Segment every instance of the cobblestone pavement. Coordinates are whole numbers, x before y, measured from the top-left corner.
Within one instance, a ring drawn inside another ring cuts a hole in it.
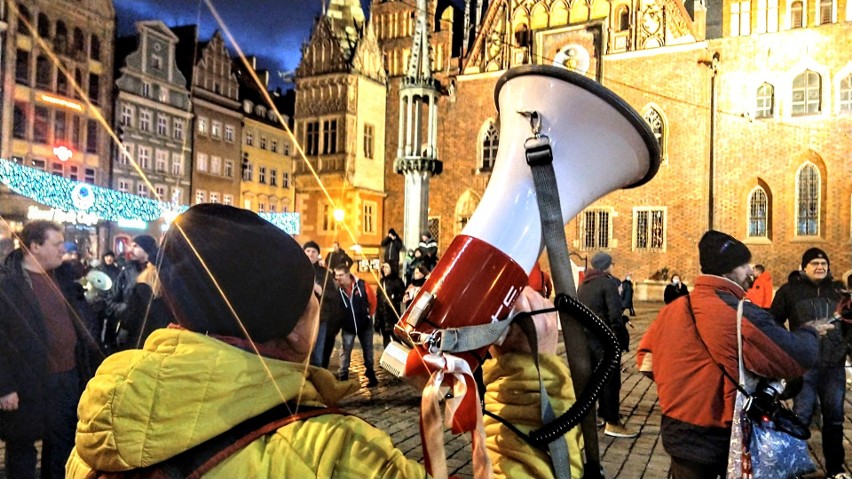
[[[629,427],[639,431],[641,435],[632,439],[614,439],[603,435],[603,429],[598,433],[603,466],[607,478],[636,479],[663,479],[667,477],[670,459],[663,449],[659,434],[661,417],[655,387],[652,382],[638,373],[635,363],[635,350],[642,335],[661,307],[663,303],[648,302],[636,304],[637,315],[632,322],[635,326],[631,331],[631,348],[623,357],[621,412]],[[391,435],[394,443],[409,458],[422,460],[419,431],[419,394],[405,383],[392,377],[378,366],[382,343],[379,335],[375,336],[377,373],[381,384],[372,390],[364,387],[341,403],[342,408],[362,418]],[[448,431],[445,435],[446,450],[450,474],[463,479],[473,478],[470,460],[471,451],[468,436],[453,436]],[[807,477],[813,479],[825,477],[821,470],[822,463],[821,436],[817,428],[812,428],[813,436],[810,442],[814,459],[819,471]],[[357,345],[353,353],[351,377],[359,377],[363,386],[367,384],[363,374],[363,357]],[[852,428],[846,427],[844,444],[847,459],[852,458]],[[852,394],[846,394],[846,417],[852,420]],[[5,468],[0,460],[0,479],[6,479]],[[4,456],[5,449],[0,442],[0,457]],[[336,372],[336,357],[332,362],[332,370]]]

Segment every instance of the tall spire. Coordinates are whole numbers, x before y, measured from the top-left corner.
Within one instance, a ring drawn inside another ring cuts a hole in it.
[[[417,84],[431,83],[432,78],[428,23],[428,19],[426,7],[426,0],[417,0],[416,22],[410,59],[405,79],[408,83]]]
[[[431,176],[441,174],[443,166],[437,155],[437,103],[440,96],[439,82],[432,76],[427,8],[427,0],[417,0],[416,21],[412,48],[406,75],[403,77],[400,89],[399,122],[397,157],[394,166],[396,172],[405,176],[405,189],[404,244],[415,245],[419,243],[420,234],[426,230],[428,221],[429,183]]]

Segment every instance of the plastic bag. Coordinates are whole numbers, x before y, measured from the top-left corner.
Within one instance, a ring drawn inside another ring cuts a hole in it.
[[[809,453],[806,441],[792,436],[775,428],[773,421],[765,418],[761,421],[743,417],[744,436],[748,436],[748,450],[750,457],[752,477],[756,479],[779,479],[795,477],[816,470]],[[746,471],[748,466],[743,464]],[[743,477],[747,477],[745,473]]]

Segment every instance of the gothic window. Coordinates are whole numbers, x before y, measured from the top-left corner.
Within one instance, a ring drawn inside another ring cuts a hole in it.
[[[526,48],[531,46],[532,42],[532,33],[527,25],[522,23],[516,28],[514,36],[515,42],[514,46],[519,47]]]
[[[839,111],[842,113],[852,113],[852,74],[847,74],[846,77],[841,80],[839,86]]]
[[[617,9],[615,17],[617,23],[615,25],[615,31],[620,32],[629,30],[629,10],[626,5],[622,5]]]
[[[50,38],[50,22],[48,18],[44,13],[40,13],[38,16],[37,26],[38,34],[41,37],[46,40]]]
[[[66,24],[61,20],[57,22],[56,27],[56,31],[53,43],[54,47],[54,51],[59,54],[65,54],[67,49],[68,41],[68,32]]]
[[[82,30],[79,28],[75,28],[73,34],[73,52],[84,52],[84,38]]]
[[[30,84],[30,60],[29,51],[18,49],[16,56],[16,64],[15,75],[16,83],[26,85]]]
[[[100,76],[95,74],[90,73],[89,78],[89,90],[88,88],[89,99],[94,105],[98,105],[100,103],[99,99],[100,91],[99,84]]]
[[[577,236],[580,242],[580,249],[586,250],[603,249],[608,249],[610,244],[611,236],[610,209],[587,209],[580,213],[577,223]]]
[[[666,212],[665,208],[657,207],[638,207],[634,208],[633,227],[634,234],[633,239],[634,250],[657,251],[664,251],[666,242]]]
[[[18,31],[27,34],[31,31],[27,25],[32,23],[32,18],[30,13],[26,6],[22,5],[18,5]]]
[[[653,107],[648,107],[644,115],[644,119],[648,122],[654,135],[658,142],[660,147],[660,155],[662,163],[667,161],[667,121],[660,111]]]
[[[748,218],[748,236],[752,238],[768,238],[769,228],[769,202],[767,192],[760,186],[756,186],[749,195],[748,205],[749,209]]]
[[[797,196],[797,227],[796,232],[797,236],[815,236],[819,235],[820,191],[821,184],[820,175],[815,165],[811,163],[806,163],[799,171],[796,178]]]
[[[821,97],[822,93],[821,82],[821,77],[818,73],[808,70],[794,78],[792,89],[792,115],[796,116],[815,115],[821,113]]]
[[[100,61],[101,53],[101,47],[99,37],[96,35],[92,35],[90,41],[90,55],[91,59],[95,60]]]
[[[306,122],[305,155],[315,155],[319,154],[319,121]]]
[[[488,126],[482,138],[481,149],[481,158],[480,169],[483,171],[489,171],[493,169],[496,158],[499,142],[499,135],[493,121],[489,121]]]
[[[791,17],[791,28],[802,28],[804,24],[803,11],[803,1],[794,1],[791,5],[790,13]]]
[[[774,113],[774,87],[768,83],[764,83],[757,89],[756,104],[756,118],[771,118]]]

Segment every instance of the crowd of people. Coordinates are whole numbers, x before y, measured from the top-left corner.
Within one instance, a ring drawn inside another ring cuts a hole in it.
[[[6,470],[9,477],[36,478],[37,440],[42,440],[41,477],[67,477],[83,477],[94,471],[127,471],[168,465],[176,453],[209,454],[218,458],[207,466],[219,477],[254,475],[251,471],[286,471],[293,476],[370,475],[382,469],[410,477],[426,477],[421,465],[396,451],[387,434],[329,407],[359,388],[377,386],[373,339],[380,332],[384,348],[394,339],[394,327],[437,263],[437,242],[426,232],[417,248],[408,252],[393,228],[383,242],[377,289],[354,271],[352,258],[336,242],[323,260],[319,244],[310,240],[300,246],[288,235],[250,212],[220,205],[198,205],[180,215],[161,243],[146,235],[136,236],[125,255],[106,252],[95,265],[81,261],[74,243],[65,242],[62,227],[47,221],[29,221],[19,236],[20,247],[8,253],[0,270],[0,437],[6,444]],[[760,377],[789,379],[787,395],[793,398],[795,413],[808,425],[819,408],[826,473],[830,478],[846,478],[843,439],[846,357],[852,345],[852,312],[838,308],[842,293],[830,274],[828,254],[816,247],[806,250],[797,269],[775,293],[771,276],[762,265],[750,266],[751,254],[745,245],[725,233],[710,231],[699,242],[700,272],[689,291],[676,273],[665,289],[665,305],[639,344],[638,368],[656,382],[663,416],[661,434],[674,478],[725,477],[736,386],[727,376],[736,377],[736,316],[742,310],[745,366]],[[486,368],[485,402],[533,428],[526,406],[539,392],[529,344],[519,339],[491,349]],[[611,254],[598,251],[581,278],[577,296],[621,338],[635,315],[633,274],[617,279]],[[498,472],[549,470],[547,454],[500,438],[489,428],[488,449]],[[601,391],[597,413],[604,434],[618,439],[638,436],[619,413],[621,375],[618,369]],[[571,383],[565,361],[548,359],[555,354],[555,316],[536,315],[539,343],[541,374]],[[273,416],[277,440],[253,439],[246,448],[217,450],[221,437]],[[553,292],[552,280],[537,262],[519,304],[530,309],[543,309]],[[88,295],[83,287],[93,270],[107,276],[112,286]],[[364,378],[350,378],[355,339],[364,353]],[[573,400],[563,387],[551,392],[554,403],[567,408]],[[604,355],[599,339],[587,336],[593,363]],[[336,344],[340,344],[338,370],[328,371]],[[320,456],[309,446],[319,438],[325,446]],[[582,471],[582,464],[572,456],[572,470]],[[296,413],[296,403],[308,406],[308,412]]]

